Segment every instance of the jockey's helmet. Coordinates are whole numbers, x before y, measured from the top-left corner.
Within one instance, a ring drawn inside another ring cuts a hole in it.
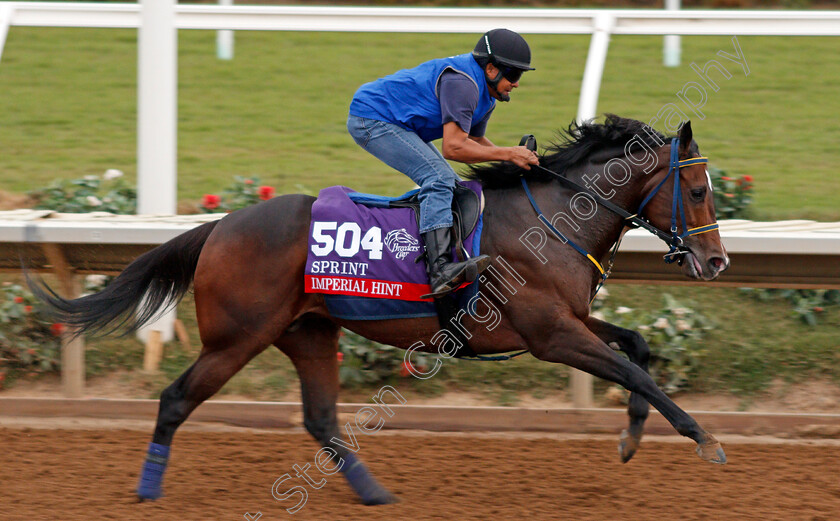
[[[530,66],[531,56],[530,48],[524,38],[516,32],[506,29],[500,28],[488,31],[480,38],[475,47],[472,54],[483,67],[490,62],[499,68],[521,71],[536,70]]]

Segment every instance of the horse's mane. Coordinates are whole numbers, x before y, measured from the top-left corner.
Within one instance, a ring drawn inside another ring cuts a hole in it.
[[[640,121],[621,117],[608,113],[603,124],[590,121],[579,125],[575,122],[571,123],[567,129],[561,129],[558,133],[560,141],[549,145],[540,160],[541,165],[561,175],[565,175],[566,170],[583,162],[595,152],[608,149],[622,148],[635,136],[651,147],[658,147],[665,138],[662,134]],[[520,174],[530,181],[545,182],[551,180],[551,176],[535,169],[523,170],[510,162],[496,162],[478,166],[470,166],[470,171],[465,174],[466,179],[481,181],[483,187],[488,189],[501,188],[518,185]],[[659,143],[653,136],[660,138]]]

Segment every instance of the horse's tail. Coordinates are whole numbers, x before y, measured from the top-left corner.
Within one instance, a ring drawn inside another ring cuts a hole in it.
[[[108,334],[119,329],[128,334],[135,331],[156,316],[159,310],[172,308],[177,304],[189,288],[193,278],[201,250],[218,221],[211,221],[180,235],[135,259],[109,284],[100,292],[71,300],[63,298],[41,280],[34,281],[26,274],[27,283],[34,295],[49,306],[51,315],[55,320],[75,329],[75,334]]]

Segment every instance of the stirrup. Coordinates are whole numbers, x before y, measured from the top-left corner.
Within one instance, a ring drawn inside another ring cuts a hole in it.
[[[449,280],[439,285],[437,289],[433,288],[431,293],[421,296],[420,299],[438,298],[442,297],[458,289],[464,283],[472,283],[478,278],[479,274],[489,267],[491,260],[489,256],[485,255],[481,255],[457,264],[463,264],[462,268]]]

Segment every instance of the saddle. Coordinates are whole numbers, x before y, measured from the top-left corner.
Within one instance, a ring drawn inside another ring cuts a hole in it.
[[[453,197],[452,207],[453,221],[453,245],[461,262],[467,255],[462,241],[471,234],[476,227],[483,209],[483,195],[479,196],[476,192],[456,182]],[[367,206],[381,208],[412,208],[419,229],[420,209],[419,188],[397,197],[389,197],[355,192],[348,195],[353,202]],[[441,298],[435,299],[434,305],[442,329],[447,329],[457,339],[461,346],[454,355],[458,358],[465,357],[476,357],[475,353],[469,345],[468,339],[459,328],[450,327],[450,320],[459,312],[459,306],[453,295],[448,295]],[[419,262],[425,257],[425,253],[417,258],[415,262]]]
[[[481,197],[472,190],[457,182],[453,194],[452,210],[453,216],[453,243],[462,261],[464,253],[463,239],[469,236],[477,225],[483,206],[483,196]],[[400,196],[392,197],[354,192],[348,195],[353,202],[371,207],[382,208],[412,208],[419,227],[420,212],[419,189],[414,189]]]

